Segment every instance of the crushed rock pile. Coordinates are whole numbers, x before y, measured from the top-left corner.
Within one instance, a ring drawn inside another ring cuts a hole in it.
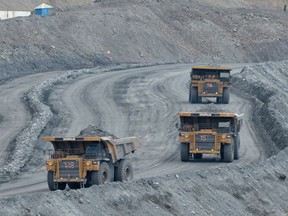
[[[80,131],[79,135],[77,136],[82,137],[88,136],[91,137],[100,136],[98,137],[110,136],[114,139],[117,139],[117,137],[111,133],[107,131],[101,129],[93,125],[89,125],[88,127]]]

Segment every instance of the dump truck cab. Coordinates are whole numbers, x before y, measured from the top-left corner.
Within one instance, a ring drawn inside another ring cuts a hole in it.
[[[230,73],[232,69],[227,67],[213,66],[193,66],[190,75],[191,80],[190,84],[189,95],[189,103],[197,103],[202,102],[202,97],[216,97],[216,102],[221,103],[228,104],[230,96],[230,85],[231,87],[230,78]]]
[[[242,115],[238,115],[233,113],[220,113],[198,112],[181,112],[177,114],[180,118],[180,125],[176,124],[179,131],[180,149],[181,161],[188,161],[191,159],[201,159],[203,156],[203,154],[211,154],[217,156],[226,162],[231,162],[235,159],[239,159],[240,138],[239,133],[242,123]]]
[[[125,158],[128,154],[133,153],[140,147],[140,143],[136,137],[131,137],[119,139],[114,139],[111,137],[45,137],[41,140],[50,142],[53,144],[54,150],[50,151],[50,156],[46,163],[47,176],[48,186],[50,190],[58,190],[56,189],[65,190],[67,183],[70,189],[74,189],[96,185],[105,184],[111,181],[122,181],[131,180],[133,177],[133,170],[131,162]]]

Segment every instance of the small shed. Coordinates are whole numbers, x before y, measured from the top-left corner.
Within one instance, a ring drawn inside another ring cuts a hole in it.
[[[42,3],[42,4],[35,8],[35,10],[34,10],[36,15],[48,16],[49,15],[49,11],[53,10],[54,9],[53,6],[47,5],[49,4]]]

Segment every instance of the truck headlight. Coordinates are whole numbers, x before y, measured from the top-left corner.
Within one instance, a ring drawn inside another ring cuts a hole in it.
[[[46,165],[52,166],[53,165],[53,161],[48,161],[47,160]]]
[[[91,161],[86,161],[86,166],[90,166],[91,165]]]
[[[222,134],[222,137],[223,139],[226,138],[226,134]]]

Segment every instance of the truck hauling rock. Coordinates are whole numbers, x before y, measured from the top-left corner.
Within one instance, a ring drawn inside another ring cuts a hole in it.
[[[189,93],[189,103],[198,103],[202,102],[202,97],[216,97],[217,103],[221,103],[228,104],[230,96],[230,85],[231,87],[230,78],[230,74],[231,68],[222,67],[216,66],[193,66],[190,75],[191,79]]]
[[[140,147],[140,141],[135,137],[121,138],[117,138],[111,134],[92,126],[90,126],[79,133],[81,135],[74,137],[44,137],[42,141],[48,141],[52,143],[54,147],[54,149],[46,163],[47,177],[48,186],[51,191],[58,190],[56,189],[65,190],[67,183],[70,189],[75,189],[97,185],[105,184],[112,181],[130,181],[133,177],[133,168],[131,163],[127,156],[128,154],[133,153]]]
[[[243,122],[242,115],[238,115],[233,113],[221,113],[199,112],[181,112],[177,114],[180,118],[180,125],[177,123],[176,125],[179,131],[180,149],[180,155],[182,161],[188,161],[192,159],[202,159],[203,154],[210,154],[215,155],[219,157],[225,162],[231,162],[235,159],[239,159],[240,137],[239,133]]]

